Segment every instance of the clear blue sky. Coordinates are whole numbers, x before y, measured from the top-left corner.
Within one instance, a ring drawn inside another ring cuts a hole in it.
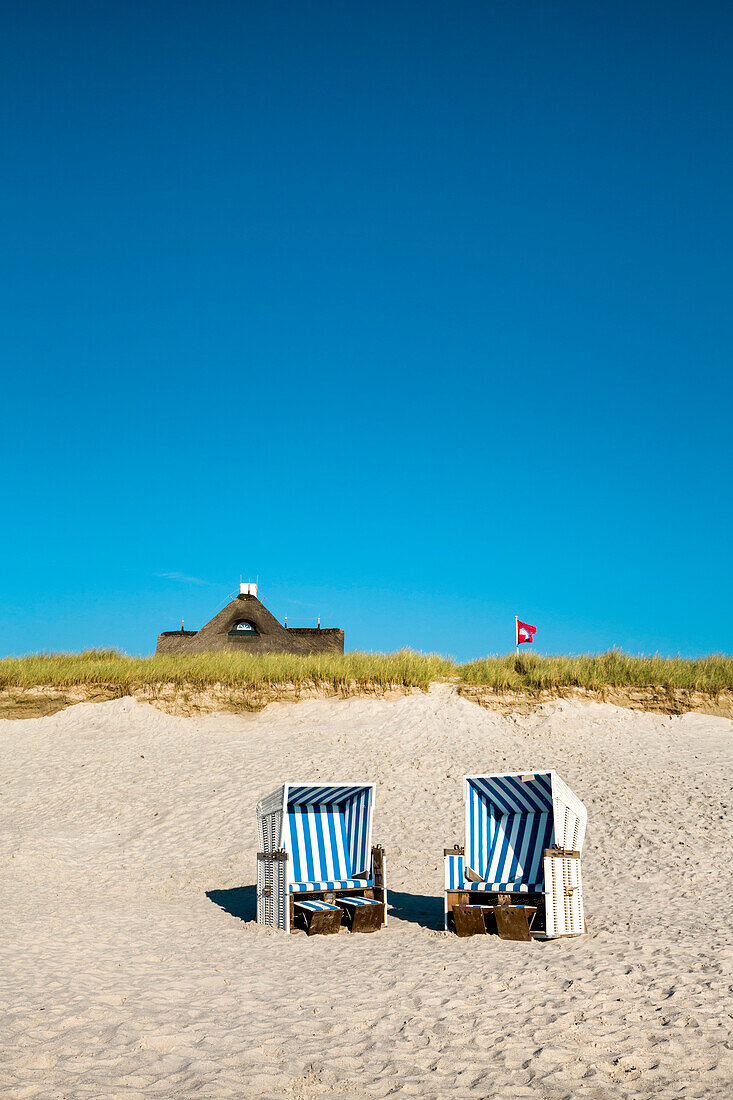
[[[294,625],[343,625],[348,648],[437,650],[466,658],[512,648],[514,613],[536,626],[539,652],[578,652],[608,648],[690,655],[731,650],[731,362],[733,358],[733,8],[727,3],[512,2],[70,2],[5,0],[0,46],[2,275],[2,502],[0,506],[0,654],[105,646],[150,653],[161,629],[201,626],[244,576],[258,576],[264,602]]]

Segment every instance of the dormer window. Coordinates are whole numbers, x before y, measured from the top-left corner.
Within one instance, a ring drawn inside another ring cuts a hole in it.
[[[249,620],[243,619],[235,622],[228,632],[230,636],[244,637],[250,637],[259,636],[259,632],[254,623]]]

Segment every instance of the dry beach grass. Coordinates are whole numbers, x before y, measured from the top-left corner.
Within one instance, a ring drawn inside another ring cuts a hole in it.
[[[730,720],[695,714],[671,717],[564,699],[545,703],[526,715],[502,716],[471,704],[450,684],[400,697],[314,700],[271,705],[258,713],[178,718],[128,698],[75,706],[51,717],[0,723],[3,748],[0,872],[3,888],[3,933],[0,939],[0,1093],[10,1098],[257,1097],[265,1100],[381,1097],[630,1100],[728,1097],[731,1077],[730,1028],[731,894],[725,889],[730,847]],[[462,941],[441,931],[442,848],[462,838],[461,776],[469,772],[555,767],[588,806],[590,824],[582,862],[589,934],[581,939],[523,945],[482,937]],[[391,902],[389,928],[371,936],[291,937],[253,925],[257,799],[286,779],[336,780],[366,778],[376,781],[375,839],[386,846]]]
[[[251,655],[226,653],[176,656],[131,657],[113,650],[94,650],[81,653],[44,654],[0,660],[0,716],[27,717],[37,713],[50,713],[72,702],[130,695],[150,701],[174,713],[259,709],[270,701],[318,693],[343,695],[383,693],[396,690],[427,690],[432,682],[457,682],[470,698],[491,706],[491,695],[536,701],[578,690],[604,699],[610,694],[620,701],[672,713],[704,708],[728,715],[733,697],[733,658],[717,655],[694,659],[629,656],[618,651],[575,657],[538,657],[531,653],[487,658],[462,665],[444,657],[403,650],[389,654],[351,652],[344,655],[326,654],[299,656],[287,654]]]

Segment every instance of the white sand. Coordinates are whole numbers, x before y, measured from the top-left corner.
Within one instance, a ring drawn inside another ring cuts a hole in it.
[[[2,761],[0,768],[0,1094],[10,1097],[484,1097],[726,1097],[731,1095],[730,1012],[730,738],[733,722],[694,714],[672,719],[595,704],[552,703],[528,718],[495,716],[442,687],[425,696],[277,705],[255,716],[170,717],[131,700],[79,705],[50,718],[0,722]],[[589,829],[582,863],[589,935],[580,939],[523,945],[483,936],[463,941],[441,932],[442,848],[462,839],[461,778],[465,772],[555,767],[589,807]],[[373,935],[288,936],[253,925],[257,799],[287,779],[373,779],[378,783],[374,839],[386,847],[392,908],[389,928]]]

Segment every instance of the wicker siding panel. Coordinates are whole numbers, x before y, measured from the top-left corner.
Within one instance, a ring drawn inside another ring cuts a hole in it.
[[[554,937],[582,934],[585,930],[580,859],[571,857],[557,856],[546,856],[544,861],[546,892],[546,906],[547,936]]]

